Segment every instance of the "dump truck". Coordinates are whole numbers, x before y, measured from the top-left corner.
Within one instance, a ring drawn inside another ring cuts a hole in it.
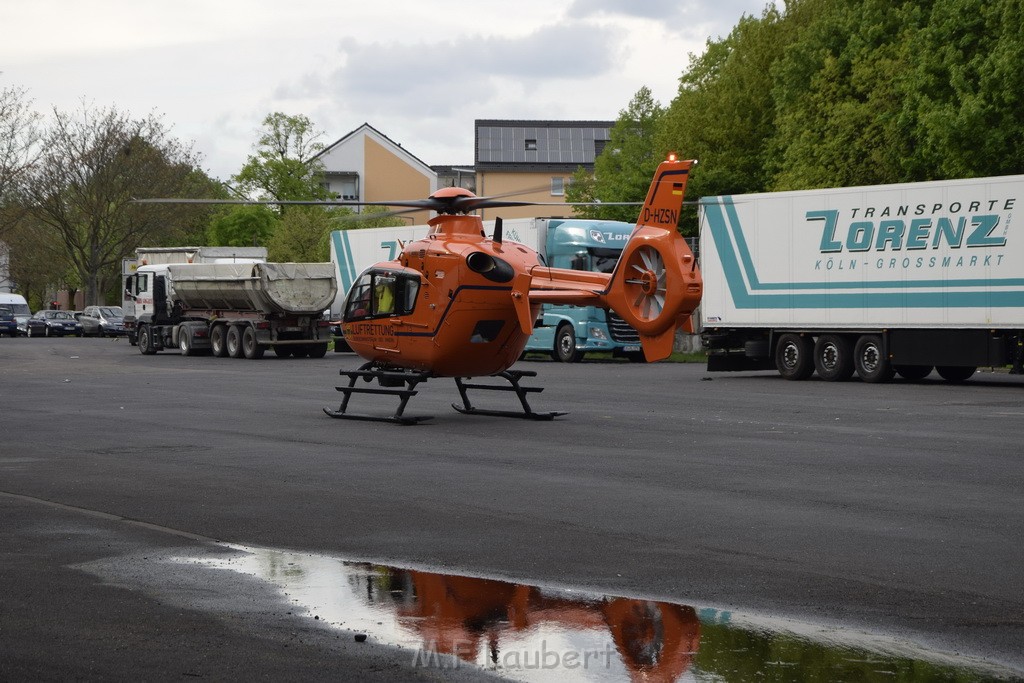
[[[137,247],[134,257],[122,259],[122,299],[121,303],[127,337],[130,344],[136,345],[135,328],[136,319],[133,298],[127,291],[128,279],[140,266],[176,263],[251,263],[267,261],[267,249],[262,247],[209,246],[185,246],[181,247]]]
[[[776,369],[785,379],[804,380],[815,374],[826,381],[843,381],[856,374],[865,382],[887,382],[897,374],[908,380],[920,380],[935,372],[947,381],[960,382],[972,376],[978,367],[1009,367],[1020,372],[1024,353],[1024,238],[1019,213],[1024,207],[1024,175],[701,198],[700,207],[700,263],[704,281],[701,319],[704,345],[709,349],[708,371]]]
[[[269,347],[280,357],[324,357],[331,339],[330,323],[325,314],[336,297],[337,288],[333,265],[329,263],[169,263],[139,266],[126,282],[126,292],[135,306],[137,346],[143,355],[150,355],[164,349],[177,349],[185,356],[209,350],[216,357],[259,359]]]

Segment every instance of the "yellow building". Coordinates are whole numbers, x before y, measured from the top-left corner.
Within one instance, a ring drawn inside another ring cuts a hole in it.
[[[475,148],[476,194],[483,196],[503,196],[520,201],[563,202],[565,190],[574,172],[581,166],[593,173],[595,157],[602,152],[609,139],[613,121],[495,120],[476,120],[475,125]],[[527,206],[485,210],[481,212],[485,220],[497,217],[514,218],[538,216],[553,217],[567,217],[572,215],[571,207],[543,206]]]
[[[429,166],[368,124],[363,124],[323,150],[316,158],[324,164],[326,187],[341,199],[372,202],[405,199],[403,200],[426,198],[438,188],[437,175]],[[425,224],[432,214],[428,210],[402,215],[412,224]]]

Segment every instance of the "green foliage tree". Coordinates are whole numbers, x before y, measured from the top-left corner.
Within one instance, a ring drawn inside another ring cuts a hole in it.
[[[655,101],[649,88],[643,87],[634,96],[625,110],[621,111],[610,132],[610,138],[604,150],[596,159],[593,180],[589,181],[578,169],[566,193],[566,201],[638,202],[644,199],[653,173],[663,156],[655,146],[655,132],[664,111],[660,104]],[[635,206],[590,206],[577,208],[573,211],[579,216],[612,220],[635,221],[638,212]]]
[[[786,27],[782,15],[771,5],[759,18],[744,15],[726,38],[708,40],[704,54],[691,56],[691,67],[681,76],[678,94],[668,108],[656,137],[658,149],[676,152],[680,157],[698,159],[699,165],[688,183],[688,197],[749,192],[763,189],[767,181],[766,159],[768,147],[775,131],[771,71],[780,54],[780,44],[785,42]]]
[[[213,246],[264,246],[268,244],[282,219],[270,208],[264,205],[236,205],[219,212],[211,219],[207,234],[207,242]]]
[[[324,134],[316,130],[312,121],[303,115],[291,116],[277,112],[268,115],[264,120],[259,140],[254,147],[256,152],[249,156],[244,166],[233,179],[243,193],[265,200],[310,200],[329,199],[330,194],[323,185],[323,164],[315,157],[324,147],[319,140]]]
[[[905,164],[905,174],[910,179],[950,178],[1022,173],[1024,168],[1024,6],[1017,0],[935,0],[925,4],[931,12],[908,40],[909,51],[915,58],[907,83],[902,117],[912,137],[915,153]]]
[[[9,275],[17,291],[25,297],[33,310],[46,307],[53,289],[68,282],[69,275],[74,272],[65,250],[59,240],[55,240],[50,227],[33,219],[31,215],[25,215],[22,219],[9,226],[4,238],[9,250]]]
[[[691,56],[691,66],[681,75],[679,91],[659,123],[654,146],[659,154],[669,150],[700,161],[687,194],[695,196],[884,183],[1024,172],[1024,8],[1018,0],[786,0],[783,11],[771,3],[759,17],[743,16],[727,37],[709,41],[703,54]],[[599,171],[592,187],[577,175],[579,196],[596,196],[600,184],[615,184],[614,175],[626,173],[610,165]]]
[[[280,262],[326,262],[329,257],[329,235],[334,226],[330,210],[319,206],[294,207],[283,215],[279,224],[268,242],[268,255],[271,261]]]

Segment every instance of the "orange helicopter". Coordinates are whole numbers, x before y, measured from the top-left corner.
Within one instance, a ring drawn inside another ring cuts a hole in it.
[[[521,356],[543,303],[589,305],[610,308],[638,331],[646,361],[654,362],[670,355],[677,327],[692,331],[691,316],[702,296],[702,280],[693,254],[677,230],[688,175],[696,161],[679,161],[672,156],[658,166],[635,228],[612,274],[546,267],[536,252],[518,243],[503,241],[500,219],[496,220],[493,237],[486,237],[478,209],[533,204],[478,196],[462,188],[443,188],[424,200],[386,203],[413,209],[428,208],[438,213],[426,238],[405,244],[396,260],[377,264],[364,271],[349,290],[343,309],[342,330],[347,344],[367,362],[357,370],[340,370],[349,383],[336,389],[344,394],[339,409],[323,409],[330,417],[414,424],[430,417],[404,415],[409,398],[417,393],[416,385],[431,378],[453,377],[463,402],[452,406],[461,413],[549,420],[565,412],[534,412],[526,397],[542,388],[521,386],[520,379],[537,375],[534,371],[509,370]],[[380,416],[347,412],[353,394],[395,395],[401,401],[394,415]],[[472,406],[468,390],[499,390],[516,392],[522,411],[485,410]],[[470,384],[467,379],[492,376],[506,379],[509,384]],[[356,386],[360,379],[378,386]]]

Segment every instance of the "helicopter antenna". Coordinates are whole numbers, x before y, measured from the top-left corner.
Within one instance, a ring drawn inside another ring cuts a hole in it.
[[[494,225],[494,230],[492,240],[494,243],[501,244],[503,238],[502,229],[502,220],[500,217],[496,217]]]

